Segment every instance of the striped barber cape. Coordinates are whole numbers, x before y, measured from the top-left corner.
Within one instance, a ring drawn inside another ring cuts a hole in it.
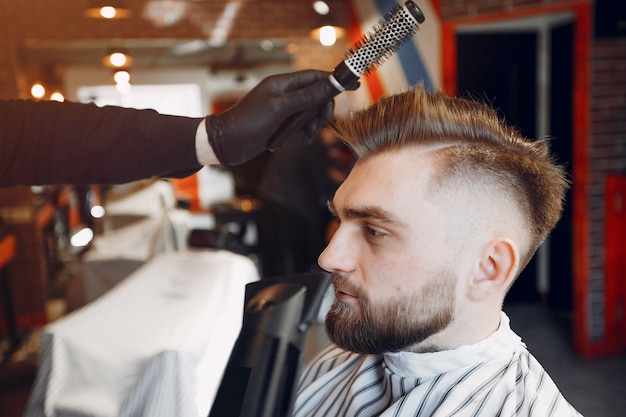
[[[323,351],[303,373],[297,392],[294,409],[294,417],[325,417],[334,416],[367,417],[374,416],[393,417],[491,416],[511,416],[560,417],[580,415],[565,399],[541,365],[528,351],[520,338],[510,329],[508,317],[502,312],[501,325],[497,332],[480,343],[451,350],[431,353],[396,352],[379,355],[362,355],[344,351],[332,346]]]

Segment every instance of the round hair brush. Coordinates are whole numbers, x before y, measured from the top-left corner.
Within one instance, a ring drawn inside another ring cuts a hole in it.
[[[414,1],[406,1],[403,6],[397,5],[391,10],[366,34],[347,52],[347,56],[333,71],[328,80],[334,88],[328,99],[331,99],[342,91],[354,89],[358,86],[358,79],[373,68],[380,65],[395,52],[417,32],[419,24],[424,23],[425,17]],[[314,115],[315,111],[307,111],[295,115],[288,119],[268,145],[270,151],[276,150],[302,126],[305,121],[311,119]]]

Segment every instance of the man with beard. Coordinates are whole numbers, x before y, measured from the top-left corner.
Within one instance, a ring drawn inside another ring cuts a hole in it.
[[[332,273],[336,299],[326,318],[326,329],[332,344],[303,372],[294,407],[295,417],[332,416],[580,416],[561,394],[549,376],[509,326],[509,319],[502,310],[504,297],[518,275],[559,220],[568,183],[563,169],[554,162],[546,142],[526,139],[500,119],[495,111],[480,103],[417,89],[382,99],[376,104],[337,123],[337,130],[359,159],[328,205],[341,224],[318,260],[321,267]]]

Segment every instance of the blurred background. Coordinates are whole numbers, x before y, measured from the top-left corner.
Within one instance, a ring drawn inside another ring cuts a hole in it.
[[[477,98],[491,103],[528,137],[549,137],[560,162],[566,166],[573,182],[563,219],[512,289],[504,308],[511,312],[513,327],[522,335],[571,402],[588,416],[622,415],[626,405],[626,135],[626,16],[622,2],[603,0],[417,0],[426,18],[416,36],[379,68],[362,77],[360,89],[337,96],[336,118],[420,82],[430,89]],[[235,169],[207,168],[186,179],[171,181],[158,179],[116,186],[59,186],[0,188],[1,346],[0,415],[21,415],[36,372],[37,335],[44,326],[94,301],[159,253],[188,246],[232,251],[250,258],[262,277],[316,270],[316,258],[333,228],[324,205],[351,167],[351,156],[327,131],[310,148],[296,142],[276,153],[267,153]],[[163,113],[197,117],[225,110],[267,75],[309,68],[332,70],[348,51],[396,2],[392,0],[335,0],[323,2],[279,0],[29,0],[1,0],[0,5],[0,98],[76,101],[155,109]]]

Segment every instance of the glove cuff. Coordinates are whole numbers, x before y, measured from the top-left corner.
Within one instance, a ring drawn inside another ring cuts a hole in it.
[[[211,146],[216,157],[222,166],[228,166],[225,158],[224,151],[222,146],[222,142],[218,138],[222,137],[223,129],[223,125],[219,116],[215,115],[208,115],[205,119],[205,126],[208,138],[209,143]]]

